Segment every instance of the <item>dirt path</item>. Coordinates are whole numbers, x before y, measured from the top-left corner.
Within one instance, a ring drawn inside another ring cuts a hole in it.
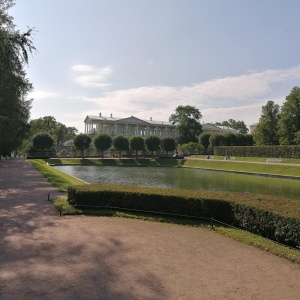
[[[47,200],[48,193],[58,193],[26,160],[13,160],[0,163],[0,299],[142,299],[290,299],[299,299],[300,291],[300,267],[287,261],[206,230],[180,226],[117,218],[99,217],[59,217],[53,207]]]

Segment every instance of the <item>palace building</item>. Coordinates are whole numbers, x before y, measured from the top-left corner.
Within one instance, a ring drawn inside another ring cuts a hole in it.
[[[84,121],[85,125],[85,134],[91,134],[106,133],[113,136],[115,135],[136,136],[146,136],[153,135],[161,137],[168,136],[174,137],[174,138],[178,137],[176,131],[176,126],[171,123],[167,121],[156,121],[151,118],[148,120],[144,120],[133,116],[125,118],[115,118],[111,113],[110,117],[104,116],[103,117],[101,113],[97,116],[87,115]]]

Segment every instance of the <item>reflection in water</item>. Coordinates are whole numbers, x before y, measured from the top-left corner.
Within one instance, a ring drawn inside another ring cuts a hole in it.
[[[57,166],[55,168],[90,183],[114,183],[126,185],[148,186],[162,188],[175,188],[180,189],[203,190],[230,191],[235,192],[278,195],[295,199],[300,199],[300,186],[298,181],[292,180],[237,174],[224,172],[210,171],[198,169],[151,167],[119,167],[97,166]]]

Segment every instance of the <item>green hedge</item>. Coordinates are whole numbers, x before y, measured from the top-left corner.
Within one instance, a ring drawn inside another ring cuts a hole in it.
[[[252,232],[287,245],[298,247],[300,246],[300,216],[299,201],[265,195],[257,195],[234,193],[213,192],[199,191],[173,190],[130,186],[108,185],[95,184],[97,185],[85,185],[68,187],[68,199],[69,203],[75,206],[106,206],[166,213],[211,218],[248,230]]]
[[[218,146],[214,147],[214,155],[219,156],[225,156],[227,155],[231,156],[250,157],[254,157],[277,158],[289,158],[300,159],[300,145],[279,145],[277,146]]]

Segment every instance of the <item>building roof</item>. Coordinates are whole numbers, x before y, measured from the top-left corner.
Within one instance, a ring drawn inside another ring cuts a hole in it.
[[[203,131],[213,131],[224,132],[228,132],[237,133],[238,131],[234,129],[227,126],[223,126],[217,125],[210,123],[204,123],[206,124],[202,124],[202,127]]]
[[[162,121],[152,120],[152,117],[150,120],[146,120],[138,118],[133,116],[125,118],[118,118],[114,117],[111,115],[110,117],[106,116],[102,116],[100,113],[99,116],[94,116],[90,115],[86,116],[85,120],[84,121],[85,123],[89,123],[95,121],[103,121],[111,123],[117,122],[120,123],[126,123],[139,124],[143,123],[146,125],[162,125],[176,127],[170,122],[166,121]]]

